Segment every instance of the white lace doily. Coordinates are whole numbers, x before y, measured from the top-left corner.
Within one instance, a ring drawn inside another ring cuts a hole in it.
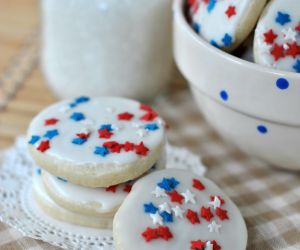
[[[10,226],[16,229],[26,236],[47,242],[54,245],[67,249],[94,249],[113,250],[113,245],[112,230],[107,230],[90,228],[73,225],[55,220],[42,212],[32,198],[31,186],[31,177],[36,166],[29,155],[27,151],[24,138],[20,137],[12,148],[0,153],[0,220]],[[206,169],[201,162],[200,158],[184,148],[180,148],[169,145],[167,149],[167,167],[172,168],[189,169],[199,175],[203,175]]]

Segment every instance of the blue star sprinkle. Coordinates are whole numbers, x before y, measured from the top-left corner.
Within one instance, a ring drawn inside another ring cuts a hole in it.
[[[74,138],[72,141],[73,144],[80,145],[84,144],[87,140],[88,139],[80,138]]]
[[[173,218],[172,214],[167,213],[169,212],[163,211],[165,212],[160,213],[160,216],[163,218],[163,222],[168,223],[169,222],[173,222]]]
[[[232,38],[227,32],[222,39],[222,41],[225,47],[229,47],[232,43]]]
[[[111,132],[112,131],[113,131],[112,125],[110,124],[102,124],[99,129],[102,130],[106,129]]]
[[[193,22],[193,28],[195,32],[199,34],[201,29],[201,28],[200,24],[199,24],[195,22],[194,24]]]
[[[145,129],[152,131],[158,130],[159,128],[159,126],[155,123],[150,123],[152,124],[147,124],[145,125]]]
[[[54,130],[50,130],[46,131],[46,133],[42,136],[49,139],[50,140],[56,136],[60,135],[59,134],[58,130],[56,129]]]
[[[40,140],[40,136],[34,135],[33,135],[29,141],[28,143],[32,145],[33,145]]]
[[[151,202],[147,204],[144,204],[144,212],[147,213],[155,214],[158,210],[158,208],[154,206],[155,205]]]
[[[75,121],[80,121],[85,119],[85,117],[83,113],[74,112],[70,117],[70,119],[74,120]]]
[[[67,183],[68,181],[65,179],[61,177],[56,177],[57,179],[63,182]]]
[[[94,154],[98,155],[102,155],[100,156],[105,157],[108,153],[109,155],[109,150],[105,147],[96,147],[94,153]]]
[[[300,60],[297,60],[295,64],[294,63],[293,68],[296,72],[300,73]]]
[[[39,176],[41,176],[42,170],[39,168],[36,169],[36,174]]]
[[[75,98],[75,100],[71,103],[68,105],[72,108],[73,108],[77,106],[79,104],[81,104],[89,101],[90,99],[90,98],[85,96],[81,96],[77,98]]]
[[[161,188],[167,191],[168,192],[169,192],[176,188],[176,187],[179,183],[176,179],[172,177],[173,178],[163,178],[163,179],[160,183],[156,184]]]
[[[281,24],[282,26],[286,24],[287,23],[291,22],[290,15],[286,13],[280,12],[280,10],[277,14],[277,15],[276,19],[275,19],[277,23]]]
[[[209,2],[207,6],[207,11],[210,12],[213,10],[216,4],[217,0],[209,0]]]
[[[217,48],[221,48],[220,47],[216,41],[212,40],[211,39],[210,44]]]

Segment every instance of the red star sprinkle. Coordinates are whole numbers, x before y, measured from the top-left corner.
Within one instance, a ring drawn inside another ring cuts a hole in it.
[[[300,21],[299,23],[295,28],[296,31],[300,32]]]
[[[49,118],[51,119],[46,119],[44,123],[45,126],[54,125],[59,121],[58,119],[54,118]]]
[[[190,220],[189,221],[193,224],[199,224],[200,222],[199,218],[196,212],[190,209],[188,209],[186,214],[186,218]]]
[[[90,135],[90,133],[79,133],[77,134],[76,135],[76,136],[82,139],[88,139]]]
[[[161,238],[167,241],[171,238],[173,238],[173,236],[171,232],[168,227],[164,226],[159,226],[157,229],[157,233],[159,236]]]
[[[129,193],[131,192],[132,186],[131,184],[126,184],[123,189],[124,192]]]
[[[103,143],[103,146],[109,149],[110,152],[115,153],[120,153],[122,148],[123,148],[123,145],[118,143],[119,142],[114,141],[111,141]]]
[[[170,199],[172,202],[176,202],[180,204],[182,204],[182,202],[184,198],[184,197],[175,190],[171,191],[173,192],[169,192],[167,193],[170,198]]]
[[[228,17],[229,18],[230,18],[235,15],[236,15],[236,10],[235,6],[230,5],[226,11],[227,12],[225,12]]]
[[[140,105],[140,109],[144,111],[151,112],[153,112],[154,111],[152,107],[142,103]]]
[[[121,120],[127,120],[127,121],[131,120],[134,116],[133,114],[128,112],[126,112],[118,114],[118,119]]]
[[[224,199],[220,196],[217,196],[221,203],[221,206],[225,204],[225,203]],[[210,201],[214,201],[215,197],[216,196],[210,196]]]
[[[229,218],[227,214],[228,213],[227,210],[222,209],[218,207],[216,209],[216,214],[222,221],[227,219],[228,220]]]
[[[271,44],[275,41],[274,40],[279,36],[275,34],[271,28],[270,30],[266,32],[262,35],[264,35],[264,40],[267,44]]]
[[[193,179],[193,187],[201,191],[205,189],[205,187],[201,182],[201,181],[197,179]]]
[[[123,144],[124,149],[126,152],[133,151],[135,147],[135,145],[133,143],[129,142],[125,142],[124,146]]]
[[[286,55],[290,56],[294,58],[296,58],[300,53],[300,46],[296,44],[298,43],[295,42],[293,43],[288,43],[288,49],[286,51]]]
[[[49,140],[45,140],[47,141],[41,141],[38,147],[37,148],[38,151],[43,152],[44,152],[50,148],[50,144]]]
[[[144,144],[143,142],[139,143],[141,144],[135,145],[135,150],[136,154],[143,156],[146,156],[149,150]]]
[[[278,61],[279,59],[284,57],[284,49],[282,45],[279,45],[276,43],[271,51],[271,53],[273,56],[275,61]]]
[[[112,138],[110,137],[114,134],[113,133],[109,131],[109,130],[105,128],[105,129],[98,130],[99,138],[103,138],[107,139]]]
[[[147,228],[141,235],[145,238],[146,242],[148,242],[154,239],[157,239],[159,237],[157,233],[157,230],[155,229],[153,229],[149,227],[147,227]]]
[[[211,240],[213,241],[210,241],[213,246],[213,250],[221,250],[221,248],[217,243],[215,240]]]
[[[196,240],[198,241],[191,241],[191,245],[190,249],[193,250],[201,250],[205,248],[206,244],[206,243],[200,240]]]
[[[147,121],[153,121],[158,115],[159,114],[155,111],[150,111],[148,112],[144,115],[141,117],[140,116],[140,120]]]
[[[207,208],[202,206],[200,213],[201,217],[203,218],[209,222],[211,219],[212,218],[214,217],[210,209],[210,207]]]
[[[107,192],[111,192],[115,193],[117,190],[118,185],[113,185],[108,187],[104,190]]]

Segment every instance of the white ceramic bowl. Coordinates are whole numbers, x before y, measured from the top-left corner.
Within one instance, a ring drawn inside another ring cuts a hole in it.
[[[190,84],[192,91],[200,109],[206,118],[222,137],[238,147],[246,153],[262,159],[274,165],[289,169],[300,170],[300,74],[276,70],[246,61],[217,49],[205,41],[194,32],[187,21],[184,14],[184,0],[174,0],[174,54],[177,65]]]

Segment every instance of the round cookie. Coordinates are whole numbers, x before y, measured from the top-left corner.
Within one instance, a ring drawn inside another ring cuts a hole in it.
[[[155,172],[142,178],[134,185],[132,190],[123,203],[117,212],[114,218],[113,225],[114,243],[117,250],[150,250],[154,249],[159,250],[171,249],[212,250],[245,250],[247,243],[247,230],[243,219],[238,209],[225,193],[211,181],[203,177],[197,176],[191,172],[175,169],[168,169]]]
[[[75,184],[91,187],[105,187],[125,182],[136,178],[151,168],[159,158],[165,146],[165,130],[163,120],[158,117],[158,113],[148,106],[132,100],[114,97],[102,97],[96,98],[80,97],[73,100],[62,101],[47,108],[37,115],[32,121],[28,130],[28,140],[29,150],[36,163],[53,175],[62,177]]]
[[[268,5],[264,11],[259,21],[255,31],[254,46],[254,54],[255,62],[259,64],[278,69],[300,73],[300,4],[298,0],[273,0]]]
[[[62,178],[54,176],[42,170],[42,177],[45,188],[49,196],[60,206],[68,210],[91,216],[112,217],[115,213],[126,197],[131,190],[131,188],[135,181],[130,181],[125,183],[104,188],[95,188],[85,187],[73,184]],[[162,159],[149,170],[145,174],[156,170],[165,168],[164,160]]]
[[[51,217],[60,221],[64,221],[70,223],[82,226],[98,228],[105,228],[109,229],[113,227],[112,226],[113,217],[100,217],[88,216],[73,212],[61,207],[54,202],[47,194],[40,176],[40,172],[38,169],[38,175],[33,176],[33,195],[40,208],[47,214]]]
[[[189,6],[189,12],[194,30],[214,46],[230,52],[239,46],[247,37],[251,33],[262,10],[266,3],[266,0],[192,0],[188,0]]]

